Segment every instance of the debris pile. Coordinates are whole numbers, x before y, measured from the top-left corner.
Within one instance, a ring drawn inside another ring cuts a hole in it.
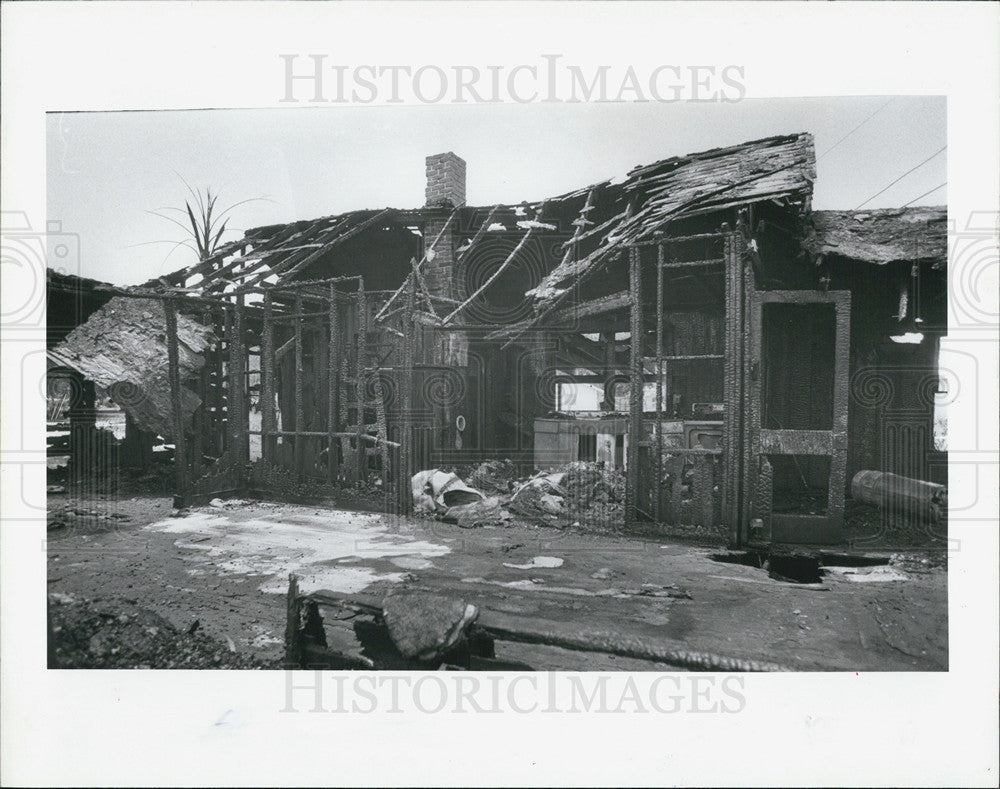
[[[487,460],[480,464],[468,477],[468,484],[488,495],[504,495],[512,493],[517,485],[517,469],[514,463],[508,459],[503,461],[495,460]]]
[[[48,668],[151,669],[184,668],[227,668],[238,669],[279,668],[278,664],[265,662],[249,653],[236,651],[233,642],[221,642],[200,631],[196,619],[184,632],[156,614],[140,607],[117,603],[77,600],[71,595],[52,593],[49,597]]]
[[[91,504],[77,501],[65,503],[50,503],[47,512],[47,530],[52,531],[62,529],[89,529],[113,527],[122,522],[130,520],[130,516],[120,512],[96,508]]]
[[[498,524],[510,517],[501,507],[499,497],[487,497],[483,492],[471,488],[454,473],[432,469],[419,472],[413,476],[411,481],[414,509],[417,514],[433,514],[466,528]]]
[[[554,471],[540,471],[525,479],[517,480],[515,466],[510,460],[482,462],[469,476],[468,484],[455,474],[435,469],[418,472],[412,479],[414,509],[419,514],[431,514],[466,527],[501,524],[514,516],[534,521],[541,521],[562,527],[571,524],[612,528],[621,524],[625,482],[623,474],[600,463],[577,461],[565,465]]]

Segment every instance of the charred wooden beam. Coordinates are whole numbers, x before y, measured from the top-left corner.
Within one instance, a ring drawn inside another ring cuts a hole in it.
[[[644,382],[642,364],[642,323],[641,288],[641,266],[638,248],[631,248],[629,252],[629,283],[631,296],[630,329],[631,358],[630,363],[629,411],[630,415],[628,462],[626,477],[626,522],[638,520],[638,506],[639,454],[642,426],[642,399]]]
[[[163,303],[166,320],[168,363],[168,373],[171,391],[171,399],[175,446],[174,455],[176,493],[174,506],[183,507],[188,491],[188,473],[183,418],[177,324],[177,309],[173,299],[164,299]]]
[[[516,258],[532,235],[535,228],[533,226],[528,228],[518,243],[508,256],[488,278],[485,282],[448,315],[443,319],[442,324],[447,325],[466,308],[477,297],[487,290],[511,264]],[[535,219],[540,219],[542,210],[540,207]]]
[[[623,291],[586,302],[579,303],[554,312],[548,321],[555,324],[577,321],[581,318],[604,314],[629,308],[633,303],[633,297],[629,291]]]
[[[331,435],[336,438],[357,438],[357,432],[334,431],[332,434],[328,431],[292,430],[274,430],[269,434],[275,436],[302,437],[317,438],[330,437]],[[385,444],[389,446],[398,447],[399,443],[394,441],[384,440],[379,437],[363,433],[361,436],[362,441],[368,441],[375,444]],[[250,431],[254,434],[261,431]]]
[[[379,321],[383,319],[384,314],[389,308],[399,297],[405,293],[409,280],[412,276],[412,272],[397,289],[393,292],[374,317],[373,321]],[[421,267],[427,258],[428,254],[433,252],[436,246],[450,225],[457,212],[457,209],[451,213],[443,226],[416,266],[417,270]]]
[[[412,410],[413,368],[414,362],[416,325],[414,321],[415,283],[411,278],[406,291],[405,308],[402,324],[403,338],[401,379],[399,383],[400,446],[398,455],[397,482],[398,506],[400,514],[409,514],[413,506],[411,484],[412,468],[413,417]]]
[[[658,443],[654,458],[655,478],[653,495],[654,507],[654,518],[657,523],[662,522],[660,487],[662,480],[662,472],[663,422],[662,407],[664,383],[664,348],[663,344],[664,322],[664,262],[665,254],[663,244],[657,246],[656,322],[656,334],[655,343],[656,347],[655,422],[654,434]]]
[[[275,367],[274,330],[272,318],[273,306],[270,294],[264,296],[264,323],[262,333],[261,364],[262,377],[261,386],[261,399],[262,429],[265,434],[262,443],[262,453],[265,464],[273,464],[275,460],[276,440],[270,433],[276,430],[277,424],[275,408]]]
[[[249,456],[249,446],[247,438],[249,410],[248,401],[247,358],[244,315],[244,296],[238,295],[233,310],[233,333],[230,358],[232,367],[231,396],[230,407],[235,406],[235,414],[231,414],[230,423],[233,430],[232,434],[235,460],[239,464],[247,463]]]
[[[362,445],[362,437],[367,426],[365,422],[365,387],[367,356],[367,313],[364,286],[363,281],[359,283],[356,295],[357,313],[357,367],[355,381],[355,399],[357,411],[356,434],[357,484],[362,484],[366,481],[368,466],[366,453]]]
[[[303,392],[304,382],[302,325],[300,320],[296,320],[294,324],[294,414],[296,431],[303,431],[305,427]],[[294,452],[296,473],[300,481],[304,476],[305,469],[304,442],[299,435],[294,440]],[[297,296],[295,300],[295,315],[301,315],[303,305],[301,296]]]
[[[335,482],[339,477],[339,457],[337,435],[337,421],[339,388],[337,358],[341,344],[336,283],[330,282],[329,289],[327,392],[327,428],[329,432],[328,441],[327,474],[329,483]]]

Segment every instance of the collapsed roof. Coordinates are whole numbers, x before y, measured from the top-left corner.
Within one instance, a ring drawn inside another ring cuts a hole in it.
[[[814,254],[832,255],[870,263],[883,264],[900,261],[930,262],[934,268],[943,268],[947,255],[947,211],[945,207],[910,207],[859,211],[816,211],[812,213],[812,222],[815,232],[806,242]]]
[[[626,245],[661,238],[671,223],[742,205],[777,204],[805,219],[810,213],[815,167],[814,140],[808,132],[768,138],[663,160],[632,169],[624,178],[609,180],[537,202],[488,208],[464,206],[451,211],[452,231],[464,240],[457,259],[494,230],[553,236],[555,253],[527,292],[534,316],[488,336],[510,336],[552,310],[565,294],[617,258]],[[418,270],[431,255],[432,240],[422,238],[427,220],[449,215],[439,205],[415,209],[369,209],[249,230],[242,239],[225,244],[206,260],[147,284],[183,288],[202,294],[231,294],[327,277],[364,274],[366,289],[401,290],[415,261]],[[917,207],[863,211],[818,211],[802,224],[802,248],[813,256],[826,255],[875,263],[918,259],[943,267],[946,251],[946,210]]]
[[[589,241],[596,249],[576,260],[570,253],[531,292],[539,303],[551,298],[559,284],[586,272],[623,244],[650,236],[671,220],[763,200],[781,200],[807,207],[815,174],[812,136],[806,133],[766,139],[669,159],[633,169],[623,181],[610,180],[536,203],[494,207],[491,213],[481,208],[465,207],[456,211],[486,223],[498,211],[520,219],[512,223],[527,232],[551,229],[544,225],[547,211],[569,208],[577,215],[575,242]],[[306,278],[320,260],[350,241],[370,240],[374,234],[389,232],[419,237],[420,226],[430,215],[440,215],[440,207],[409,210],[387,208],[358,211],[311,220],[251,229],[243,238],[223,245],[208,259],[160,279],[161,284],[190,287],[202,292],[226,292]],[[534,220],[527,217],[525,207],[535,213]]]
[[[168,438],[174,437],[166,339],[166,319],[163,304],[158,299],[141,299],[119,296],[113,298],[68,335],[62,343],[48,351],[48,359],[56,365],[74,370],[104,389],[112,400],[131,416],[141,428]],[[204,354],[214,339],[212,329],[182,314],[177,315],[177,328],[180,372],[182,380],[196,374],[204,364]],[[186,430],[190,430],[191,417],[202,401],[193,390],[181,385],[181,408]]]

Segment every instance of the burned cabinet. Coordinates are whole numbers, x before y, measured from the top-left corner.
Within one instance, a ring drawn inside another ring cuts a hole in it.
[[[751,298],[745,410],[749,450],[743,485],[747,509],[745,522],[762,521],[763,531],[749,536],[776,544],[833,544],[842,540],[846,472],[850,319],[850,293],[846,291],[756,291]]]

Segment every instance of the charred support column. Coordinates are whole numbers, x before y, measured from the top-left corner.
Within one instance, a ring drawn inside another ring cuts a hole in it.
[[[301,294],[297,291],[295,296],[294,307],[295,313],[293,322],[294,338],[294,404],[295,426],[294,446],[296,474],[300,482],[304,477],[304,443],[306,439],[304,435],[305,425],[303,395],[303,348],[302,325],[303,300]]]
[[[366,427],[365,414],[365,394],[366,358],[367,314],[365,293],[363,280],[359,280],[356,298],[357,324],[357,335],[356,346],[357,366],[355,382],[357,418],[356,439],[357,481],[361,486],[366,482],[368,468],[367,455],[367,448],[362,439]]]
[[[247,358],[244,313],[244,297],[241,293],[236,299],[234,307],[233,332],[230,357],[232,368],[231,397],[231,407],[235,407],[235,411],[231,416],[230,424],[232,428],[234,458],[238,467],[242,468],[249,458],[248,413],[248,397]],[[239,478],[242,482],[242,473]]]
[[[338,429],[337,419],[338,411],[339,381],[338,354],[341,344],[336,286],[332,282],[329,287],[329,311],[328,371],[327,428],[329,432],[327,470],[328,481],[333,484],[339,477],[339,465],[338,440],[335,435]]]
[[[747,409],[760,406],[755,403],[745,403],[745,385],[750,372],[746,367],[747,347],[749,340],[748,317],[746,313],[746,301],[753,291],[752,273],[743,263],[738,234],[732,232],[726,223],[721,228],[724,235],[725,299],[724,429],[723,446],[723,515],[728,527],[730,544],[735,548],[745,543],[746,499],[749,495],[751,480],[747,460],[749,451],[748,420]]]
[[[172,416],[175,448],[174,453],[175,477],[176,491],[174,495],[174,506],[178,508],[185,506],[188,489],[188,475],[181,396],[182,392],[181,387],[176,305],[173,299],[164,299],[163,305],[165,314],[168,357],[168,372],[171,395]]]
[[[261,370],[262,376],[261,389],[262,437],[262,454],[265,465],[275,464],[276,437],[274,433],[277,429],[275,406],[274,331],[273,316],[273,304],[271,294],[266,294],[264,298],[264,311],[261,347]]]
[[[663,244],[657,244],[656,314],[656,331],[655,346],[656,350],[655,385],[655,426],[653,434],[656,442],[654,452],[655,477],[652,494],[654,503],[653,508],[654,519],[658,523],[662,522],[660,487],[663,479],[663,415],[662,411],[664,366],[663,356],[664,354],[663,341],[664,321],[663,317],[664,307],[664,267],[665,257]]]
[[[640,253],[638,247],[632,247],[629,251],[629,278],[632,301],[630,311],[630,382],[629,395],[630,417],[628,459],[626,477],[626,522],[638,520],[639,498],[639,462],[642,427],[643,385],[642,350],[642,310]]]
[[[410,482],[412,475],[412,446],[413,440],[412,413],[413,370],[415,325],[413,317],[416,283],[411,277],[406,292],[402,326],[404,335],[403,339],[401,379],[399,383],[399,418],[400,429],[397,474],[398,513],[409,514],[412,510],[412,494]]]

